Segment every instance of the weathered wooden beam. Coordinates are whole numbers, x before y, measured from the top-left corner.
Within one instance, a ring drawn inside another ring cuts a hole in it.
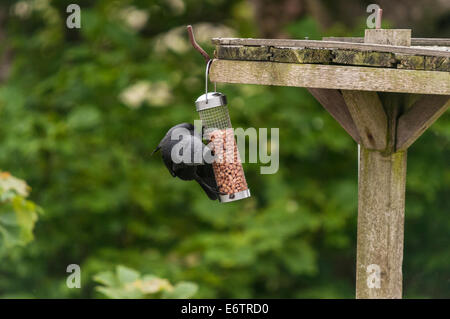
[[[276,39],[263,39],[241,38],[213,38],[212,40],[213,44],[220,45],[232,45],[255,46],[289,47],[311,48],[334,49],[351,49],[365,51],[388,52],[415,55],[439,56],[446,57],[450,57],[450,51],[438,50],[431,48],[418,48],[403,46],[366,43],[356,43],[332,41],[308,40]]]
[[[402,271],[403,249],[406,169],[406,151],[396,153],[386,156],[379,152],[369,150],[361,145],[359,159],[358,206],[356,285],[356,298],[402,298]]]
[[[450,47],[450,39],[448,38],[411,38],[411,45],[414,46],[446,46]],[[322,40],[325,41],[351,42],[352,43],[364,43],[364,37],[323,37]]]
[[[361,140],[357,129],[355,125],[342,95],[339,90],[331,89],[327,89],[309,88],[308,90],[316,99],[330,114],[359,145]]]
[[[367,149],[383,151],[386,149],[387,143],[387,118],[380,100],[376,92],[360,91],[342,90],[343,97],[360,136],[361,142]]]
[[[409,93],[450,95],[450,73],[429,71],[363,67],[311,64],[299,64],[267,62],[224,60],[213,60],[210,72],[211,81],[218,82],[272,85],[336,89]]]
[[[425,95],[417,100],[406,112],[405,114],[401,115],[398,121],[397,132],[397,150],[405,150],[421,136],[425,130],[439,118],[450,106],[450,96],[440,95]]]
[[[409,69],[444,71],[450,71],[450,58],[443,57],[400,54],[396,54],[388,52],[368,51],[363,51],[352,49],[329,49],[313,48],[279,47],[257,46],[218,45],[215,52],[215,57],[221,59],[251,61],[268,61],[288,63],[329,64],[338,64],[383,67]]]

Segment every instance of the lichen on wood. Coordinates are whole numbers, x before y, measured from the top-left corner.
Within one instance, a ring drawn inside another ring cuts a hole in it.
[[[391,68],[414,70],[441,71],[450,72],[450,57],[438,56],[428,56],[416,54],[408,54],[387,52],[371,51],[363,51],[355,49],[335,49],[299,47],[246,46],[236,45],[218,45],[216,49],[216,58],[227,60],[258,61],[268,61],[285,63],[306,64],[327,64],[348,65]]]
[[[258,61],[268,61],[270,56],[269,47],[265,46],[225,46],[219,45],[216,49],[216,54],[217,58],[222,59],[235,60]]]
[[[294,63],[314,63],[327,64],[331,62],[332,57],[331,50],[324,49],[302,48],[285,48],[271,47],[272,56],[270,60],[275,62]]]
[[[351,50],[337,49],[333,51],[333,58],[332,62],[337,64],[358,65],[366,66],[389,67],[395,67],[396,62],[395,57],[393,53],[381,52],[365,51]]]
[[[425,58],[424,56],[416,55],[412,55],[396,54],[395,57],[398,61],[397,68],[402,69],[409,69],[424,70],[425,68]]]
[[[440,57],[428,56],[426,57],[425,58],[425,70],[429,70],[444,71],[450,72],[450,58],[446,57]]]

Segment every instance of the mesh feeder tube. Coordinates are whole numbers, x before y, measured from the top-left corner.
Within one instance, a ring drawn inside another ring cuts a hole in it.
[[[214,160],[212,164],[217,185],[220,192],[226,195],[219,195],[220,202],[230,202],[250,197],[250,191],[248,188],[233,131],[228,111],[227,105],[226,96],[219,92],[205,93],[196,100],[196,108],[202,122],[209,145],[214,153]]]

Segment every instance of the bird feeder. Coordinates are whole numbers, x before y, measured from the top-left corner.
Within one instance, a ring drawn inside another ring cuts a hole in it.
[[[250,197],[250,191],[247,185],[238,149],[236,144],[227,106],[227,100],[224,94],[217,92],[208,92],[208,83],[209,69],[213,60],[210,57],[198,44],[195,39],[192,26],[188,25],[187,29],[191,44],[204,58],[207,63],[205,77],[205,93],[198,98],[195,103],[210,147],[214,154],[214,160],[212,165],[217,186],[220,193],[218,198],[222,202],[230,202]]]
[[[226,97],[224,94],[217,92],[210,92],[202,95],[196,100],[195,104],[204,128],[206,138],[209,142],[210,147],[214,153],[214,161],[212,164],[217,185],[220,193],[219,198],[220,202],[229,202],[250,197],[250,192],[248,188],[234,136],[234,131],[232,127],[228,111]]]

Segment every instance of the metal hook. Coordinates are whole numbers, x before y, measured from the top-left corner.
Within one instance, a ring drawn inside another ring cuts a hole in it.
[[[212,59],[210,57],[204,49],[202,49],[196,41],[194,36],[193,29],[191,25],[188,25],[187,28],[188,34],[192,45],[205,59],[207,63]]]
[[[207,63],[205,74],[205,91],[206,101],[206,105],[208,102],[208,78],[210,66],[212,62],[211,58]]]

